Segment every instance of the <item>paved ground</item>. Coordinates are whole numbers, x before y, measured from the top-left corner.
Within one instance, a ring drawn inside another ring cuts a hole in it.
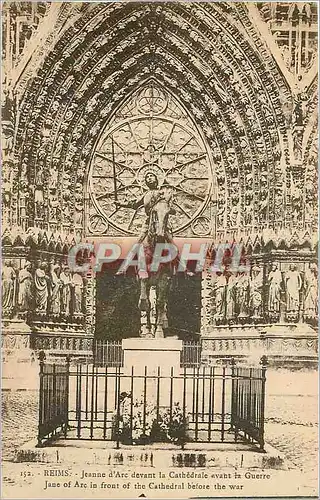
[[[4,460],[13,460],[15,450],[24,443],[28,441],[36,438],[37,434],[38,406],[38,393],[34,391],[4,391],[2,395],[2,428],[3,450],[2,456]]]
[[[318,443],[318,430],[317,373],[313,371],[303,371],[291,373],[286,371],[277,371],[269,369],[267,388],[266,425],[265,430],[266,440],[274,446],[288,458],[289,467],[298,469],[302,472],[306,482],[305,486],[315,483],[317,475]],[[36,438],[38,413],[37,398],[37,393],[32,391],[5,391],[2,398],[3,448],[4,469],[3,474],[3,485],[15,484],[21,480],[20,476],[23,464],[13,464],[14,451],[25,442]]]

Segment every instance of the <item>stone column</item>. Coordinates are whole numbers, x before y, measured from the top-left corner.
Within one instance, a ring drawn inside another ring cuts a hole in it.
[[[84,322],[85,333],[88,335],[93,336],[95,331],[96,302],[96,275],[93,270],[90,269],[87,274],[84,280],[84,304],[85,324]]]
[[[36,388],[38,383],[37,376],[38,369],[33,352],[30,347],[31,329],[26,322],[26,316],[32,307],[30,294],[31,296],[32,290],[28,288],[33,279],[29,271],[29,264],[23,256],[15,258],[5,259],[2,270],[2,300],[3,304],[2,323],[2,344],[1,346],[3,367],[2,378],[2,384],[4,389],[32,389]],[[24,248],[20,248],[21,253],[24,252]]]
[[[214,302],[213,293],[214,285],[213,281],[214,277],[207,269],[202,272],[201,293],[201,328],[200,333],[203,335],[209,332],[214,325]]]

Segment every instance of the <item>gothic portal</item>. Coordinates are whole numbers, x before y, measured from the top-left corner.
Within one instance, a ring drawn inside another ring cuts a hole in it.
[[[174,192],[173,238],[209,241],[214,251],[220,243],[241,243],[252,265],[250,274],[230,276],[203,273],[190,283],[197,321],[189,321],[180,328],[201,336],[205,351],[224,356],[231,352],[247,354],[259,346],[275,356],[299,356],[305,359],[315,357],[317,312],[317,7],[309,2],[132,3],[5,2],[3,9],[4,36],[3,109],[3,254],[2,285],[4,348],[8,351],[24,347],[61,351],[88,352],[100,327],[96,320],[97,289],[103,287],[89,270],[85,275],[69,271],[67,264],[68,251],[78,242],[109,238],[113,241],[134,241],[142,231],[143,211],[120,206],[145,192],[145,171],[154,171],[161,186]],[[100,313],[109,318],[118,305],[105,301]],[[132,294],[132,321],[139,328]],[[180,289],[188,288],[187,276]],[[171,303],[179,303],[178,293]]]

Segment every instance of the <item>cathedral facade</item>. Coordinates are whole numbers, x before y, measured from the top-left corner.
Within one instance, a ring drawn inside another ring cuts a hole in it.
[[[25,349],[78,353],[91,351],[94,338],[107,340],[139,335],[140,319],[137,309],[137,284],[134,276],[116,278],[111,272],[99,277],[90,269],[85,275],[68,269],[68,252],[79,242],[113,241],[121,244],[136,241],[143,225],[143,211],[120,206],[144,193],[145,174],[151,170],[160,182],[173,192],[175,212],[171,220],[174,241],[209,242],[214,251],[223,243],[242,245],[251,266],[250,273],[208,273],[181,277],[175,281],[169,302],[169,321],[180,336],[200,336],[206,356],[250,355],[257,349],[277,358],[315,359],[317,346],[317,136],[318,89],[317,76],[317,4],[309,2],[140,2],[95,3],[87,2],[4,2],[3,7],[3,54],[2,273],[3,347],[6,352]]]

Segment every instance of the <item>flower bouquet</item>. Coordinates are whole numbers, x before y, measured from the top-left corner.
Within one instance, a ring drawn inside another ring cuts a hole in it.
[[[168,408],[161,412],[159,416],[159,421],[158,423],[161,430],[166,439],[164,440],[177,444],[183,444],[186,439],[186,420],[184,416],[182,408],[180,406],[179,402],[175,402],[170,415],[170,409]]]
[[[143,398],[137,398],[133,403],[131,393],[122,393],[120,397],[120,415],[114,417],[114,438],[118,437],[123,444],[148,444],[152,442],[171,442],[177,444],[183,444],[186,439],[186,421],[179,403],[176,401],[170,413],[170,408],[165,408],[157,412],[156,404],[152,403],[144,403]]]

